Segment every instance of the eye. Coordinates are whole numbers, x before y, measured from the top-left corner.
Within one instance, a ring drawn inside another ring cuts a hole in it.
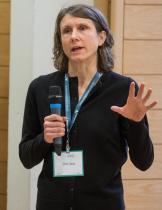
[[[85,25],[80,25],[79,28],[80,31],[84,31],[85,30],[89,28]]]
[[[65,27],[62,31],[62,34],[67,34],[71,32],[73,30],[69,27]]]

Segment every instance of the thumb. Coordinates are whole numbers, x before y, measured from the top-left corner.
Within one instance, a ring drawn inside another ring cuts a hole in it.
[[[67,121],[67,117],[63,116],[63,121],[66,122]]]
[[[111,110],[120,114],[122,114],[123,109],[121,107],[117,106],[111,106]]]

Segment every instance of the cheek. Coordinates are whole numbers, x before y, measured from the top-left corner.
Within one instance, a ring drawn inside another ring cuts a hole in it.
[[[68,46],[68,42],[63,39],[62,40],[62,47],[65,53],[66,54],[69,48]]]
[[[98,47],[98,41],[95,39],[93,39],[91,38],[88,43],[89,47],[89,49],[91,49],[93,51],[97,51]]]
[[[99,43],[98,37],[95,35],[93,34],[87,37],[87,44],[88,42],[90,46],[95,48],[98,47]]]

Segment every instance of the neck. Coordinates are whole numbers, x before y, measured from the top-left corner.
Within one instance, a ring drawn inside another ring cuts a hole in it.
[[[74,77],[78,77],[78,89],[79,99],[82,96],[88,85],[97,71],[97,69],[96,65],[92,64],[91,65],[81,64],[79,66],[78,62],[76,65],[74,64],[69,63],[69,68],[68,72],[69,76]]]
[[[74,77],[78,77],[78,83],[79,87],[86,86],[87,83],[89,83],[97,71],[97,69],[96,64],[88,64],[90,65],[82,64],[77,64],[79,63],[75,64],[69,63],[69,68],[68,72],[69,76]]]

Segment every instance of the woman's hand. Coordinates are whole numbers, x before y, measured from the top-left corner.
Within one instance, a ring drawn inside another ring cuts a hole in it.
[[[151,95],[152,91],[153,90],[149,89],[148,90],[145,96],[143,97],[144,90],[145,86],[144,84],[141,84],[139,90],[137,94],[137,96],[135,96],[135,83],[133,82],[131,82],[129,90],[129,93],[126,104],[122,107],[114,106],[111,107],[111,110],[120,114],[126,118],[127,118],[136,122],[138,122],[142,120],[148,110],[154,107],[157,103],[157,101],[153,101],[153,102],[147,105],[146,104]]]
[[[53,142],[57,137],[61,137],[65,135],[65,127],[66,117],[64,117],[54,114],[47,116],[44,118],[44,140],[48,143],[53,143]]]

